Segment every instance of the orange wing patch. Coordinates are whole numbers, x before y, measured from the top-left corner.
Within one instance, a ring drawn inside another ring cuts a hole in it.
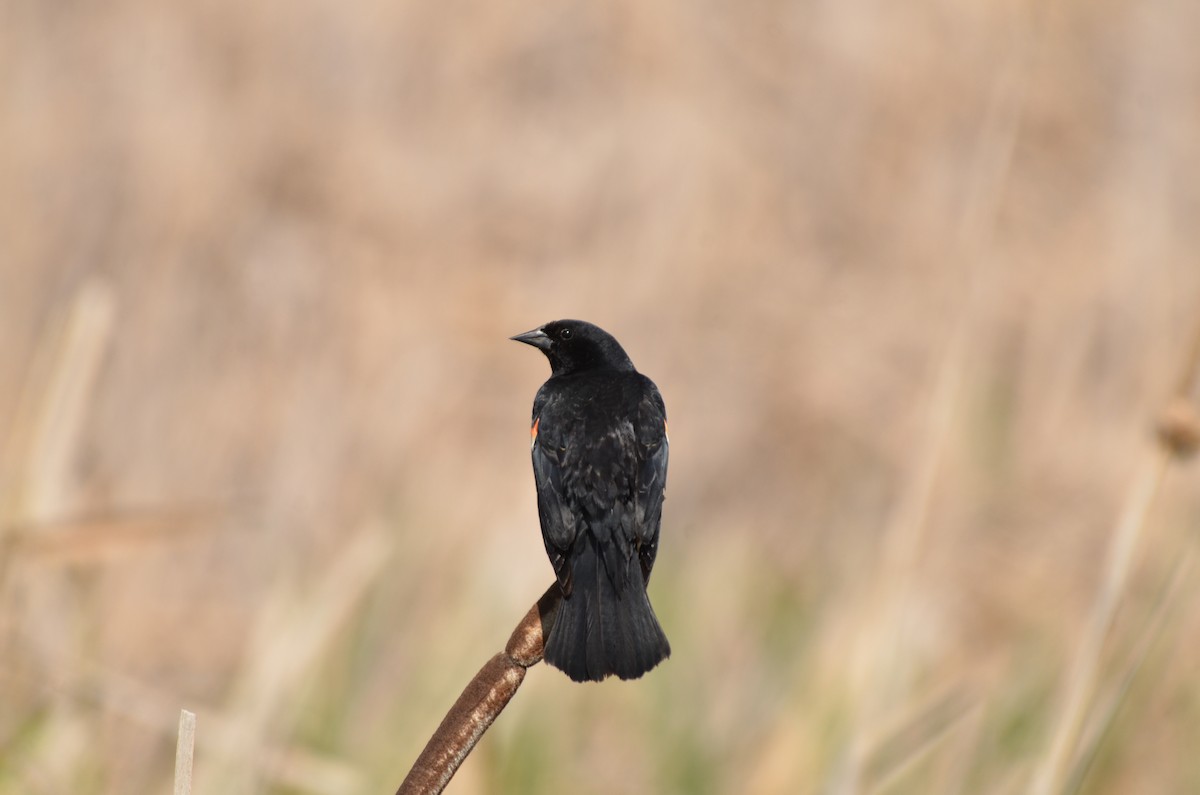
[[[669,438],[668,425],[666,420],[664,420],[664,438],[666,438],[669,444]]]
[[[536,442],[540,422],[540,418],[536,418],[531,428],[530,434],[531,438],[531,449]]]

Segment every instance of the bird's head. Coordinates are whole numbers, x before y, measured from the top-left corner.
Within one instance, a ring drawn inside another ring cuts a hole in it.
[[[556,320],[530,331],[515,336],[510,339],[531,345],[541,350],[549,360],[554,375],[563,375],[590,370],[609,369],[627,371],[635,370],[631,360],[614,337],[593,324],[577,320]]]

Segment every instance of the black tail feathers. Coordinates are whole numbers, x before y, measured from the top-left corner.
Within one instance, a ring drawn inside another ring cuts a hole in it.
[[[581,545],[580,555],[572,562],[572,595],[562,600],[545,646],[544,660],[577,681],[599,681],[613,674],[622,679],[635,679],[649,671],[670,654],[670,646],[649,602],[638,558],[614,564],[626,567],[626,572],[608,572],[590,539]]]

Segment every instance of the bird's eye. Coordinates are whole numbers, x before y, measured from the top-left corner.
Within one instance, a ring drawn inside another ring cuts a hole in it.
[[[560,330],[559,335],[560,339],[565,340],[569,340],[572,336],[572,332],[570,328],[564,328]]]

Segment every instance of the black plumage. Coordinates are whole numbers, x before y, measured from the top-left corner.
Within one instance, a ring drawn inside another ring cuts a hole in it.
[[[545,644],[545,660],[577,681],[598,681],[614,674],[623,679],[638,678],[671,654],[669,645],[645,591],[656,558],[668,460],[668,444],[665,406],[656,385],[636,369],[618,342],[604,330],[583,321],[561,319],[512,338],[542,349],[551,364],[552,376],[537,392],[532,413],[531,446],[543,540],[564,598]]]

